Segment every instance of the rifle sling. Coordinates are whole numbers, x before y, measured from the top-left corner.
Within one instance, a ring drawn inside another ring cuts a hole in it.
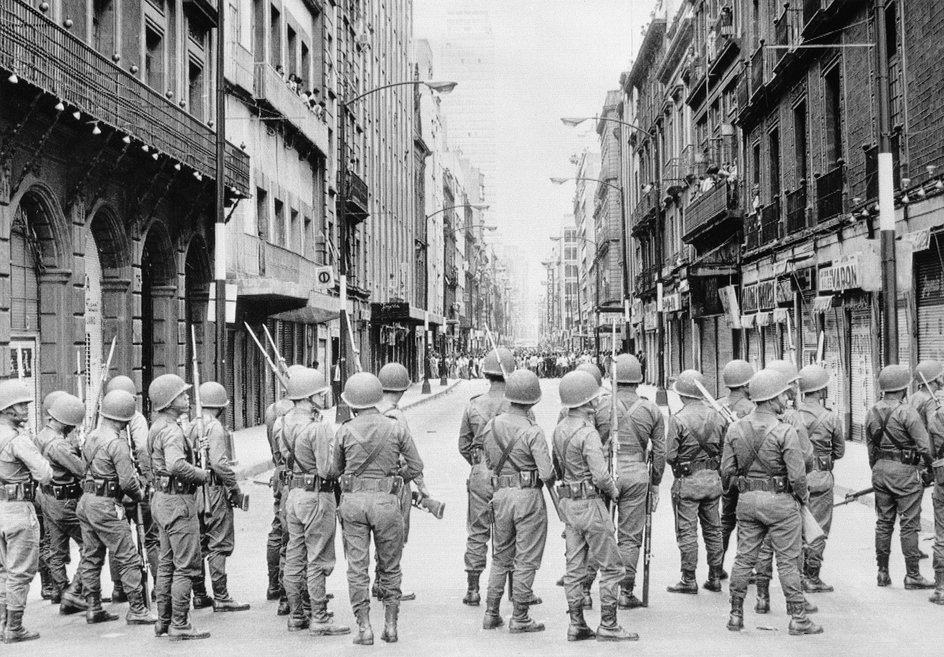
[[[372,448],[368,449],[368,442],[358,433],[349,425],[347,427],[355,441],[367,455],[365,461],[352,473],[354,477],[360,477],[367,469],[379,456],[387,441],[388,436],[385,436],[378,440],[376,444]]]

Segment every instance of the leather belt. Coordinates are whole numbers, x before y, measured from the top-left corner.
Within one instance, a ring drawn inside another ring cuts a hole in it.
[[[155,478],[155,487],[157,491],[167,494],[189,495],[194,494],[199,486],[197,483],[183,480],[177,477],[170,475],[160,475]]]
[[[601,496],[597,488],[590,481],[585,482],[569,483],[564,483],[558,486],[558,493],[561,498],[572,499],[595,499]]]
[[[697,472],[707,470],[718,470],[720,466],[720,461],[716,456],[710,458],[679,462],[672,466],[673,474],[676,478],[691,476]]]
[[[539,476],[537,471],[521,471],[513,474],[494,476],[491,477],[491,483],[492,487],[497,489],[506,488],[540,488],[543,484]]]
[[[342,493],[369,492],[388,493],[398,495],[404,484],[402,477],[397,476],[393,476],[378,478],[354,477],[353,475],[342,475],[339,480]]]
[[[92,479],[86,479],[82,484],[82,488],[84,492],[92,495],[117,499],[123,495],[117,479],[94,478]]]
[[[912,465],[916,466],[921,464],[922,460],[916,450],[912,449],[882,448],[877,449],[877,460],[890,460],[899,462],[905,465]]]
[[[742,493],[753,492],[790,493],[792,488],[788,479],[786,476],[780,476],[757,478],[742,476],[738,478],[738,490]]]
[[[42,486],[43,492],[57,500],[64,500],[77,499],[81,497],[83,493],[83,485],[77,482],[66,484],[46,484]]]
[[[336,480],[326,480],[317,475],[297,473],[292,473],[289,485],[290,489],[301,489],[310,492],[333,492],[336,484]]]
[[[35,496],[35,485],[33,481],[18,483],[8,483],[0,484],[0,501],[7,501],[11,502],[20,501],[33,501]]]

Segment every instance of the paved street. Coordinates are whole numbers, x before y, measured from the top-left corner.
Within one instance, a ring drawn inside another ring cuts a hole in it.
[[[455,450],[456,433],[463,408],[471,395],[485,390],[485,381],[462,382],[454,391],[407,412],[426,467],[426,477],[433,494],[447,504],[446,516],[441,522],[422,512],[414,515],[412,535],[404,558],[404,589],[417,591],[417,601],[402,604],[400,642],[389,647],[378,640],[383,610],[375,603],[372,618],[378,638],[375,648],[391,655],[575,655],[631,653],[647,655],[791,655],[802,649],[805,654],[891,654],[906,640],[913,654],[934,654],[944,642],[943,609],[927,603],[928,592],[902,590],[903,565],[899,555],[892,555],[893,587],[879,590],[874,583],[871,509],[857,503],[838,509],[823,576],[838,592],[814,596],[821,610],[815,619],[825,627],[825,634],[813,637],[791,637],[786,634],[787,618],[779,585],[773,584],[771,615],[753,615],[753,597],[746,606],[746,631],[738,635],[726,631],[727,595],[701,591],[698,596],[671,596],[664,588],[678,579],[678,555],[674,542],[669,494],[671,474],[662,485],[662,502],[655,519],[651,608],[618,614],[624,627],[641,635],[639,644],[612,646],[590,642],[570,645],[565,641],[566,619],[563,591],[553,585],[563,568],[563,545],[558,521],[552,517],[544,565],[537,578],[536,593],[545,600],[532,614],[549,625],[546,633],[511,636],[506,629],[489,632],[480,630],[483,608],[467,608],[460,603],[465,582],[462,564],[465,507],[464,484],[467,469]],[[60,617],[52,606],[38,599],[38,577],[32,591],[25,624],[43,635],[39,643],[4,646],[3,654],[26,654],[40,650],[45,654],[123,656],[140,649],[151,655],[178,654],[200,655],[297,653],[328,649],[334,654],[365,654],[372,649],[352,646],[350,636],[314,639],[304,633],[288,634],[284,618],[275,617],[276,603],[265,601],[264,539],[271,513],[268,490],[262,484],[243,484],[252,496],[252,511],[237,518],[237,549],[229,570],[233,595],[254,605],[250,612],[226,615],[203,611],[193,613],[197,625],[214,633],[209,641],[173,644],[153,637],[150,628],[129,628],[122,621],[89,627],[82,616]],[[328,582],[336,597],[332,605],[339,621],[352,624],[339,536],[338,541],[339,566]],[[539,423],[549,432],[557,413],[556,381],[543,381],[545,397],[536,410]],[[597,625],[598,606],[588,614],[588,623]],[[702,555],[698,578],[702,582],[706,573]],[[921,562],[925,576],[931,575],[928,561]],[[510,615],[510,603],[504,602],[503,615]],[[125,612],[125,604],[111,609]],[[927,552],[931,543],[921,542]]]

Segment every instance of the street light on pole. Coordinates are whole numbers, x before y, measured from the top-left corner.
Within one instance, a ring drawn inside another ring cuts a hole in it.
[[[431,90],[441,94],[449,93],[457,86],[457,82],[449,81],[427,81],[416,80],[391,83],[374,88],[353,97],[339,102],[338,142],[339,146],[337,215],[340,243],[339,254],[340,320],[338,370],[339,389],[343,390],[348,374],[349,341],[354,341],[349,329],[349,318],[347,312],[347,282],[350,236],[350,228],[347,221],[347,205],[349,193],[349,179],[346,134],[346,126],[349,107],[367,96],[394,87],[423,85]],[[340,423],[350,418],[350,409],[343,399],[339,399],[336,411],[336,422]]]

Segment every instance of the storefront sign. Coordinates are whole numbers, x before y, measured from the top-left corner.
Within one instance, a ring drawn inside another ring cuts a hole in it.
[[[772,309],[776,304],[776,279],[768,279],[757,284],[757,298],[758,308],[763,309]]]
[[[789,315],[789,310],[785,308],[776,308],[773,312],[773,323],[787,323],[788,313]]]
[[[644,312],[642,300],[637,298],[633,300],[632,305],[632,324],[639,324],[643,319]]]
[[[742,303],[743,310],[746,312],[756,311],[758,307],[758,287],[755,283],[755,285],[746,286],[743,288]]]
[[[735,329],[741,329],[741,318],[739,305],[737,297],[737,291],[735,286],[729,285],[719,289],[719,298],[726,317],[728,327]]]
[[[902,242],[911,242],[914,251],[922,251],[928,249],[930,245],[930,229],[910,232],[902,235]]]
[[[663,308],[664,312],[678,312],[682,310],[681,294],[677,292],[664,295],[663,302]]]
[[[817,288],[821,291],[838,291],[861,288],[859,255],[845,257],[835,262],[830,266],[820,269],[818,278],[819,284]]]
[[[647,331],[656,329],[657,319],[656,303],[650,303],[646,305],[646,309],[644,315],[644,319],[645,327]]]
[[[740,316],[740,324],[743,329],[749,329],[753,327],[756,319],[756,314],[745,314]]]

